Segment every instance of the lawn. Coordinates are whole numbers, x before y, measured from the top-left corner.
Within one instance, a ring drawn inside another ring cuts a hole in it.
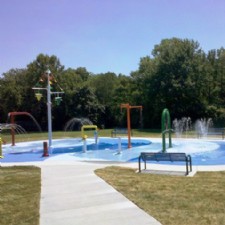
[[[225,193],[224,189],[225,185],[225,172],[202,172],[198,173],[193,177],[187,177],[163,175],[145,174],[136,173],[134,169],[118,167],[106,167],[108,168],[96,170],[96,174],[107,182],[129,199],[164,225],[221,225],[225,224]]]
[[[20,134],[16,133],[15,138],[16,143],[18,142],[25,141],[44,140],[48,139],[48,133],[46,132],[34,132],[36,133],[26,132],[28,133]],[[141,130],[137,129],[134,129],[132,133],[133,133],[133,137],[161,137],[161,134],[159,130],[151,130],[145,129]],[[81,138],[81,131],[60,131],[56,132],[57,131],[53,132],[53,139],[70,138]],[[11,137],[10,130],[4,130],[1,135],[2,138],[5,143],[11,143],[12,138]],[[111,137],[111,133],[113,129],[104,129],[98,131],[99,137]],[[89,137],[94,137],[94,131],[92,130],[85,130],[85,134]],[[125,135],[124,133],[124,137],[127,137],[126,133]]]
[[[40,169],[36,167],[29,166],[29,167],[22,166],[8,167],[0,167],[0,225],[38,225],[39,223],[40,194],[41,188],[41,180]]]

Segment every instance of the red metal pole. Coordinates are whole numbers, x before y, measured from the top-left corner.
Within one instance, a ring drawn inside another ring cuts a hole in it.
[[[11,124],[15,124],[15,121],[14,116],[17,115],[27,115],[30,113],[24,112],[9,112],[8,114],[8,118],[10,118],[10,122]],[[15,146],[15,130],[13,125],[11,128],[12,143],[12,146]]]
[[[128,103],[126,104],[121,104],[120,107],[122,108],[126,108],[127,110],[127,122],[128,138],[128,148],[129,148],[133,147],[131,145],[131,120],[130,113],[130,109],[135,108],[139,108],[141,111],[143,107],[141,106],[130,106],[130,104]]]
[[[26,115],[31,117],[31,114],[27,112],[9,112],[8,114],[8,118],[10,118],[10,123],[14,125],[15,123],[15,116],[18,115]],[[13,125],[11,129],[12,142],[12,146],[16,145],[15,144],[15,129]]]
[[[48,143],[47,142],[43,142],[43,153],[42,157],[48,157],[49,156],[48,149]]]

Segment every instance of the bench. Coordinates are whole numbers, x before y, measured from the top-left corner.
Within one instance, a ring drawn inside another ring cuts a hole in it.
[[[218,136],[222,136],[222,139],[224,139],[224,128],[209,128],[207,133],[206,136],[212,136],[210,135],[214,136],[212,135]]]
[[[125,128],[116,128],[112,130],[111,133],[111,137],[117,137],[118,134],[126,134],[127,135],[128,134],[128,130]],[[131,135],[133,135],[132,132],[131,130]]]
[[[197,138],[207,137],[212,136],[222,136],[222,139],[224,139],[225,135],[225,128],[208,128],[208,130],[204,132],[198,131],[197,134]]]
[[[185,162],[186,164],[186,175],[188,175],[192,170],[192,160],[190,155],[186,155],[185,153],[171,153],[153,152],[141,152],[141,153],[138,159],[139,167],[139,172],[141,172],[141,160],[145,161],[144,162],[144,167],[146,170],[146,162],[149,161],[154,161],[158,162],[163,161],[178,162]]]

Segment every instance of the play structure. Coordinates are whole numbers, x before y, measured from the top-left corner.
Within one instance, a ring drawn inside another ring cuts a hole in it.
[[[127,126],[128,142],[128,148],[129,148],[133,147],[131,145],[131,123],[130,110],[135,108],[140,109],[140,114],[142,114],[142,111],[143,107],[141,106],[132,106],[128,103],[124,104],[121,104],[120,107],[121,109],[126,108],[127,112]]]
[[[62,99],[61,95],[64,93],[62,88],[59,85],[57,81],[54,76],[49,69],[40,77],[40,78],[36,85],[32,88],[35,92],[35,95],[38,101],[40,101],[43,95],[40,92],[40,91],[45,90],[47,91],[47,105],[48,125],[48,145],[51,152],[52,142],[52,107],[51,96],[54,95],[55,95],[55,101],[56,105],[59,105],[61,103]],[[51,91],[54,89],[52,88],[60,90],[58,91]],[[45,86],[47,82],[47,87],[45,87]]]
[[[87,129],[95,129],[94,133],[95,143],[96,145],[98,141],[98,130],[97,132],[98,127],[95,125],[83,125],[81,128],[81,134],[83,142],[83,152],[84,154],[87,150],[87,140],[86,140],[88,136],[84,134],[84,130]]]
[[[94,135],[96,139],[97,135],[98,127],[95,125],[83,125],[81,128],[81,135],[83,139],[86,139],[87,137],[88,136],[84,134],[84,130],[87,129],[95,129]]]
[[[11,127],[10,125],[11,129],[12,142],[12,146],[16,145],[15,144],[15,127],[16,129],[15,122],[15,116],[25,115],[31,118],[34,122],[40,132],[42,131],[40,126],[36,120],[30,113],[26,112],[9,112],[8,115],[8,121],[10,121]]]
[[[165,108],[162,113],[161,121],[162,135],[162,152],[166,153],[166,135],[168,132],[169,136],[169,148],[173,147],[172,146],[172,142],[171,135],[172,131],[171,126],[171,122],[169,110]]]

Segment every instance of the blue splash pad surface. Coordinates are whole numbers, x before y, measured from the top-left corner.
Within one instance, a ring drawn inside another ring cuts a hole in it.
[[[53,140],[52,151],[49,157],[42,157],[43,153],[43,141],[27,142],[15,144],[17,146],[3,145],[3,154],[4,158],[0,160],[1,163],[10,162],[28,162],[48,160],[65,160],[100,161],[130,162],[137,162],[141,152],[156,152],[161,151],[162,148],[161,139],[132,138],[131,142],[132,148],[130,149],[127,148],[128,143],[127,138],[122,138],[121,143],[122,151],[118,152],[118,138],[99,138],[98,144],[95,144],[95,140],[90,138],[87,139],[87,151],[83,153],[83,141],[77,138],[71,139]],[[213,140],[215,141],[201,140],[173,140],[173,148],[166,149],[169,152],[184,152],[192,156],[193,165],[225,165],[225,141]],[[180,165],[185,163],[158,162],[160,164]],[[150,162],[156,164],[157,162]]]
[[[78,160],[94,160],[121,161],[126,162],[129,158],[133,156],[131,149],[127,149],[128,143],[127,139],[121,139],[121,151],[124,153],[118,154],[118,138],[99,138],[96,145],[94,139],[87,139],[87,151],[83,153],[83,146],[84,144],[82,139],[74,138],[72,139],[53,140],[52,145],[52,149],[49,157],[43,157],[43,141],[39,141],[18,143],[14,146],[8,145],[3,146],[3,154],[4,158],[0,160],[1,163],[8,162],[26,162],[41,161],[50,159],[63,154],[68,154],[72,156]],[[133,148],[142,147],[151,145],[151,141],[144,139],[132,139],[131,143]],[[137,150],[135,154],[138,154]]]

